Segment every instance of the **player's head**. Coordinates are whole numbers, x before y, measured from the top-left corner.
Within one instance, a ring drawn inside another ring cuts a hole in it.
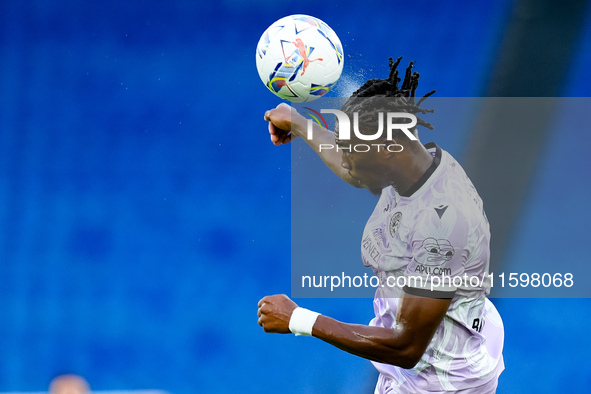
[[[395,62],[389,57],[390,74],[386,79],[371,79],[367,81],[346,101],[341,110],[349,115],[353,120],[353,114],[358,112],[359,120],[359,129],[364,134],[373,134],[378,128],[378,113],[401,112],[412,114],[423,114],[434,111],[420,107],[425,99],[435,93],[435,89],[423,96],[419,101],[415,103],[415,95],[418,85],[420,76],[419,72],[412,72],[414,62],[410,62],[406,70],[403,81],[399,76],[398,65],[403,57],[399,57]],[[401,130],[394,129],[392,138],[402,145],[408,139]],[[417,125],[432,129],[432,125],[417,116]],[[401,119],[396,123],[410,122],[410,119]],[[413,134],[417,135],[416,127],[412,127]],[[386,133],[382,133],[382,140],[386,139]],[[402,80],[402,86],[399,85]]]
[[[390,72],[387,79],[371,79],[367,81],[356,91],[352,95],[340,109],[348,114],[350,119],[357,117],[357,123],[360,133],[366,135],[375,135],[380,128],[379,123],[380,115],[382,120],[382,136],[369,142],[357,138],[354,133],[350,133],[349,140],[339,139],[339,129],[335,126],[336,140],[338,146],[350,147],[350,150],[343,150],[343,167],[347,168],[351,177],[359,181],[359,185],[368,189],[375,194],[379,194],[388,181],[385,177],[384,168],[390,167],[394,164],[404,164],[404,156],[411,155],[421,147],[420,141],[410,139],[402,130],[396,129],[392,130],[391,139],[388,139],[385,126],[387,114],[394,112],[412,114],[416,116],[417,124],[433,130],[433,126],[415,115],[434,111],[430,109],[426,109],[419,107],[425,99],[433,94],[436,90],[430,91],[415,103],[415,95],[420,75],[416,72],[412,72],[413,62],[409,63],[403,80],[399,78],[397,68],[402,58],[400,56],[395,63],[391,57],[389,60]],[[410,118],[398,118],[393,121],[399,124],[411,122]],[[369,151],[352,149],[361,145],[371,147]],[[416,126],[408,130],[418,139]]]
[[[90,393],[90,389],[89,385],[85,379],[77,375],[71,374],[61,375],[54,378],[50,384],[49,389],[49,394],[86,394]]]

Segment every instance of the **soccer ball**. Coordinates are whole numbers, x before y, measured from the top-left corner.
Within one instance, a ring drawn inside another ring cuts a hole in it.
[[[303,102],[315,100],[328,92],[336,83],[342,72],[344,59],[342,45],[337,35],[327,24],[317,18],[305,15],[292,15],[280,19],[271,25],[262,35],[256,48],[256,66],[261,79],[271,92],[283,99],[295,102]]]

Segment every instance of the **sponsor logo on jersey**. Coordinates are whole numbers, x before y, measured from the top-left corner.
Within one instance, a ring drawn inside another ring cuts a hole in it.
[[[441,206],[437,207],[434,208],[440,219],[441,219],[446,210],[447,210],[448,206],[449,205],[439,205]]]
[[[426,265],[440,265],[452,259],[454,254],[454,247],[447,239],[437,239],[430,237],[424,240],[421,246],[421,248],[424,253],[420,253],[419,256],[424,257],[419,262]]]
[[[436,275],[446,275],[450,276],[452,273],[451,268],[441,267],[426,266],[422,264],[418,264],[416,268],[415,267],[415,272],[417,272],[421,274]]]
[[[382,229],[380,228],[376,228],[372,230],[372,234],[377,244],[382,246],[383,247],[387,246],[386,242],[384,238]]]
[[[370,235],[367,235],[362,242],[362,248],[366,252],[362,254],[362,259],[365,266],[369,266],[372,265],[372,261],[377,264],[378,260],[380,259],[381,255],[379,248],[374,244]],[[372,260],[368,262],[366,256]],[[375,232],[374,235],[375,238]]]
[[[437,239],[430,237],[424,240],[414,258],[414,260],[417,264],[415,271],[422,274],[439,275],[451,275],[451,268],[439,267],[453,258],[455,251],[453,245],[446,239]]]

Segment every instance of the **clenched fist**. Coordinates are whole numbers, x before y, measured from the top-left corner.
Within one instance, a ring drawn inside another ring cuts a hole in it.
[[[297,306],[288,296],[284,295],[277,295],[267,296],[261,299],[258,304],[258,324],[263,328],[265,332],[272,333],[291,333],[289,327],[289,323],[292,313]]]
[[[264,119],[269,122],[268,126],[271,140],[274,145],[286,144],[290,142],[299,135],[299,132],[306,121],[297,111],[285,103],[281,103],[275,108],[265,112]]]

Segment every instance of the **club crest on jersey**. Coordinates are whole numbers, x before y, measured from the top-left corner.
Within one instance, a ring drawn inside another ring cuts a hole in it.
[[[389,227],[389,229],[391,237],[394,237],[397,232],[400,225],[402,214],[401,212],[397,212],[392,215],[392,216],[390,220]]]

